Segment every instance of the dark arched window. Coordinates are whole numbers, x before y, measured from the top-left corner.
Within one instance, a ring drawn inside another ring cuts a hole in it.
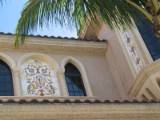
[[[155,60],[156,60],[160,58],[160,39],[155,36],[153,29],[153,25],[148,21],[144,18],[138,23],[137,22],[137,26],[142,37],[151,55],[154,61]]]
[[[0,61],[0,96],[13,96],[14,95],[13,91],[13,87],[12,74],[10,69],[8,65],[1,60]]]
[[[86,92],[84,86],[81,75],[79,71],[73,64],[69,63],[67,65],[66,63],[65,70],[65,77],[68,89],[69,95],[72,96],[86,96]]]

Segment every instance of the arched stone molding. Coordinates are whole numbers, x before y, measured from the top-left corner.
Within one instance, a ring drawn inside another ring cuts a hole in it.
[[[18,71],[16,63],[11,57],[3,53],[0,53],[0,60],[4,61],[10,68],[12,75],[13,82],[14,96],[18,96],[19,94],[18,95],[18,91],[17,86],[18,88],[17,84],[19,80],[18,75]]]
[[[8,65],[12,70],[16,68],[16,62],[9,56],[3,53],[0,53],[0,59],[6,63],[7,65],[8,63]]]
[[[66,83],[64,74],[65,70],[65,66],[67,63],[71,63],[77,67],[81,74],[82,78],[85,88],[86,92],[88,97],[92,97],[93,95],[89,81],[87,75],[84,65],[78,60],[76,58],[69,56],[65,58],[64,58],[61,63],[61,75],[62,73],[61,77],[62,75],[62,80],[64,84],[63,83],[63,88],[66,88],[64,89],[65,91],[67,96],[68,96],[67,87],[65,83]]]
[[[51,66],[52,68],[56,69],[57,72],[59,70],[59,66],[56,60],[49,56],[45,54],[39,53],[28,53],[26,54],[19,59],[18,64],[18,68],[24,63],[28,60],[31,59],[37,59],[45,62]]]
[[[18,68],[21,69],[21,66],[27,62],[29,60],[38,60],[43,62],[47,64],[48,66],[49,64],[49,66],[54,72],[57,79],[58,87],[60,95],[59,93],[60,96],[62,94],[60,89],[61,89],[58,76],[59,70],[60,68],[56,60],[49,56],[45,54],[39,53],[28,53],[26,54],[19,59],[18,64]],[[19,85],[20,83],[22,81],[19,81]],[[20,77],[22,76],[20,75],[19,75]],[[20,88],[21,90],[23,89],[21,88]],[[21,94],[22,96],[22,91]]]
[[[130,96],[134,98],[134,97],[140,100],[160,100],[160,88],[159,84],[160,72],[160,60],[158,60],[154,62],[141,71],[139,75],[137,76],[136,80],[131,89],[129,93]]]

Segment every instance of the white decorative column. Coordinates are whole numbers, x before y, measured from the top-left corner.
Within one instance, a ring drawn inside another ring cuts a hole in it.
[[[67,97],[65,96],[69,96],[68,91],[68,90],[65,79],[65,75],[64,74],[65,70],[66,69],[62,68],[58,70],[60,71],[57,72],[57,76],[60,82],[61,87],[60,85],[60,87],[62,95],[62,96]]]

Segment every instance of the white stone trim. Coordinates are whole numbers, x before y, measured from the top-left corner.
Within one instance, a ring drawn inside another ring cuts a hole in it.
[[[71,63],[77,67],[81,74],[84,85],[86,92],[86,93],[88,97],[92,97],[93,95],[89,81],[87,75],[84,65],[78,60],[76,58],[69,56],[65,58],[64,58],[61,63],[61,68],[63,75],[63,79],[64,83],[66,83],[65,80],[64,71],[65,73],[65,66],[67,63]],[[67,91],[67,87],[65,84],[65,88]],[[68,93],[67,94],[68,96]]]
[[[142,49],[140,49],[142,53],[141,55],[142,55],[146,63],[149,64],[153,62],[153,60],[150,53],[149,52],[149,51],[140,33],[135,23],[133,22],[134,25],[131,30],[132,33],[135,34],[135,35],[137,39],[135,42],[138,44],[136,45],[140,45],[138,46]]]
[[[139,75],[137,77],[134,84],[133,85],[129,92],[129,95],[132,97],[137,97],[143,89],[144,88],[152,87],[156,88],[156,84],[158,83],[152,81],[158,80],[157,79],[159,75],[160,69],[160,60],[158,60],[149,65],[141,71]],[[151,84],[154,83],[154,85]]]
[[[14,92],[14,96],[17,96],[18,94],[17,84],[19,80],[19,78],[17,76],[18,71],[16,63],[11,57],[3,53],[0,53],[0,59],[6,63],[9,67],[11,71],[12,75],[13,85]]]

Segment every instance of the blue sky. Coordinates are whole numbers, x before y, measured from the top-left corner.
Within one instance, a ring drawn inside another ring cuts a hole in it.
[[[20,16],[20,14],[24,6],[24,3],[28,0],[6,0],[5,4],[2,6],[0,6],[0,32],[9,32],[14,33],[18,19]],[[71,37],[77,37],[76,31],[73,27],[72,29],[70,28],[65,27],[65,29],[63,26],[63,28],[59,25],[57,25],[53,24],[52,26],[51,24],[49,28],[44,27],[41,31],[40,29],[33,33],[36,35],[36,34],[52,36],[59,36],[66,37],[64,36]]]

